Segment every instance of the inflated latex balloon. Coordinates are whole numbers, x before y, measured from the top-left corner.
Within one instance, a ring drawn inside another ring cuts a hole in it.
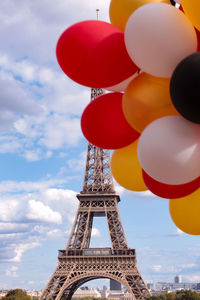
[[[183,60],[176,68],[172,76],[170,86],[170,90],[172,101],[174,105],[181,115],[186,118],[186,119],[196,123],[200,123],[200,52],[196,52]]]
[[[194,26],[198,29],[200,30],[200,1],[198,0],[182,0],[181,3],[181,4],[186,15]]]
[[[77,83],[90,87],[97,88],[101,88],[114,85],[126,79],[134,74],[138,69],[130,58],[126,50],[124,42],[124,35],[122,31],[113,25],[102,21],[94,21],[85,21],[77,23],[68,28],[61,36],[58,41],[56,51],[58,62],[64,73]]]
[[[123,111],[126,118],[130,125],[141,133],[148,124],[157,119],[169,115],[177,115],[178,113],[172,104],[169,91],[169,87],[170,79],[154,77],[146,73],[142,73],[142,74],[136,77],[129,85],[125,91],[123,98]]]
[[[197,38],[197,51],[200,51],[200,34],[199,29],[198,31],[195,27],[195,30]],[[180,4],[179,9],[184,13],[182,6]]]
[[[111,23],[119,28],[124,31],[125,27],[126,24],[129,18],[134,11],[141,6],[146,4],[158,2],[169,3],[171,2],[168,0],[111,0],[109,12],[110,16]]]
[[[81,125],[82,131],[87,140],[94,145],[100,148],[107,149],[116,149],[124,147],[130,144],[134,141],[139,137],[139,133],[134,130],[128,123],[125,118],[122,109],[122,93],[108,93],[100,96],[91,102],[85,109],[82,115],[81,121]]]
[[[188,183],[183,184],[179,185],[170,185],[162,183],[158,181],[157,181],[151,177],[143,170],[142,172],[143,178],[145,184],[151,192],[160,197],[166,198],[169,199],[174,199],[187,196],[188,195],[192,193],[200,187],[200,177]]]
[[[183,118],[178,116],[167,116],[154,121],[145,128],[140,137],[138,145],[138,157],[141,165],[145,172],[154,179],[162,183],[173,185],[188,183],[200,176],[200,161],[199,157],[200,149],[200,126],[194,123],[190,122]]]
[[[200,51],[200,30],[199,32],[196,28],[197,42],[197,51]]]
[[[140,7],[132,14],[127,23],[125,31],[125,42],[128,53],[137,66],[144,71],[154,76],[163,77],[170,77],[178,63],[187,56],[195,52],[197,48],[197,40],[195,31],[192,25],[184,14],[178,9],[171,5],[163,3],[152,3]]]
[[[138,73],[135,73],[135,74],[123,81],[113,86],[109,87],[105,87],[104,89],[108,91],[118,92],[122,92],[126,89],[129,84],[134,78],[138,76]]]
[[[200,235],[200,220],[199,216],[200,206],[200,189],[198,189],[198,190],[186,197],[177,199],[170,200],[169,205],[170,214],[173,221],[179,229],[188,234],[195,235]]]
[[[144,183],[142,176],[142,169],[139,162],[137,155],[137,145],[138,141],[135,141],[135,142],[128,146],[124,148],[120,149],[114,151],[112,156],[111,159],[111,171],[114,178],[120,185],[129,190],[136,191],[143,191],[147,190],[147,188]]]

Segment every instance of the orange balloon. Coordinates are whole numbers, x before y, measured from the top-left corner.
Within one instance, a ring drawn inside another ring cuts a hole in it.
[[[176,226],[184,232],[188,234],[195,235],[200,235],[200,219],[199,215],[200,211],[200,189],[198,189],[198,190],[188,196],[183,198],[175,199],[170,200],[169,205],[169,206],[171,217]]]
[[[145,73],[143,73],[138,76],[130,83],[125,91],[123,98],[123,110],[125,117],[128,122],[133,128],[139,132],[142,132],[145,127],[150,123],[155,120],[162,117],[170,115],[179,115],[174,106],[171,100],[169,89],[170,79],[164,78],[155,77]]]
[[[129,190],[136,191],[144,191],[148,189],[145,185],[143,180],[142,173],[142,169],[139,162],[137,155],[137,148],[138,140],[124,148],[122,148],[114,151],[111,160],[111,171],[115,179],[120,185]]]
[[[129,18],[134,11],[141,6],[146,4],[159,2],[163,3],[167,3],[170,4],[170,0],[111,0],[109,14],[110,12],[110,20],[112,24],[124,31],[126,24]]]

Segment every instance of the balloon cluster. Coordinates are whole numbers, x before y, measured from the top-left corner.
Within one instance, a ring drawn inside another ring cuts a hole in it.
[[[173,220],[180,229],[189,234],[200,235],[200,220],[199,216],[200,202],[200,105],[199,101],[200,93],[200,41],[200,5],[199,0],[181,0],[181,7],[173,6],[169,0],[111,0],[110,7],[110,23],[94,20],[79,22],[66,29],[59,39],[56,51],[59,64],[66,75],[76,82],[87,87],[102,88],[112,92],[99,96],[86,107],[81,117],[81,127],[86,139],[97,147],[114,150],[111,160],[111,169],[114,177],[118,183],[127,189],[135,191],[143,191],[148,189],[158,196],[170,199],[170,213]]]

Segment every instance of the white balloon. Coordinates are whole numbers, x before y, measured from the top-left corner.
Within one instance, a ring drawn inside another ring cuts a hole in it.
[[[200,176],[200,125],[191,122],[179,116],[168,116],[156,120],[145,128],[140,137],[138,145],[138,157],[142,167],[146,173],[147,173],[153,178],[163,183],[174,185],[187,183],[195,179]]]
[[[187,56],[195,52],[197,48],[197,37],[194,28],[184,14],[174,6],[164,3],[152,3],[141,6],[133,12],[127,23],[125,30],[125,43],[129,55],[137,66],[144,71],[154,76],[163,77],[170,77],[178,63]]]
[[[129,84],[134,78],[138,76],[138,73],[133,74],[131,77],[130,77],[119,83],[113,86],[105,88],[104,89],[109,91],[118,92],[122,92],[126,89]]]

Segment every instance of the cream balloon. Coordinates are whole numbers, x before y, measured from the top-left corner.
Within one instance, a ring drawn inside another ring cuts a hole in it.
[[[200,149],[200,125],[191,122],[179,116],[168,116],[156,120],[146,127],[140,137],[138,145],[138,157],[141,165],[145,172],[155,179],[163,183],[174,185],[187,183],[195,179],[200,176],[200,161],[199,157]]]
[[[195,31],[192,25],[184,14],[174,6],[163,3],[153,3],[144,5],[139,8],[132,14],[127,23],[125,30],[125,42],[128,53],[136,65],[145,72],[158,77],[170,77],[178,63],[187,56],[195,52],[197,48],[197,39]]]

